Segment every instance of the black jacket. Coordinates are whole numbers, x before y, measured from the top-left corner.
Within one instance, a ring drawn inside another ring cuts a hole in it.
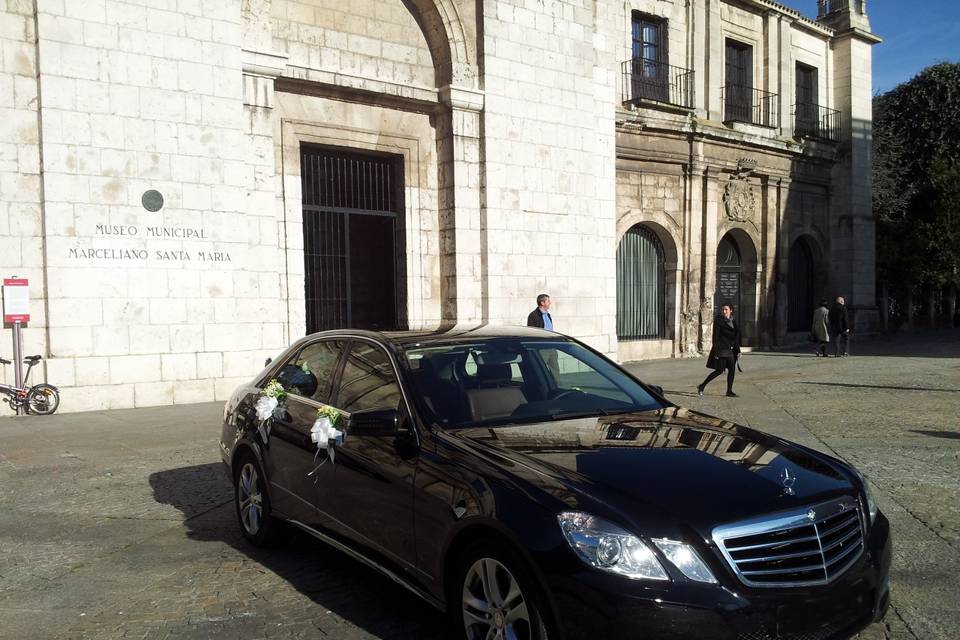
[[[543,316],[540,311],[539,307],[537,307],[528,315],[527,322],[527,326],[530,327],[544,328],[545,326]],[[549,313],[546,314],[549,316]]]
[[[712,349],[710,354],[720,357],[730,357],[740,353],[740,330],[736,320],[733,320],[733,328],[729,326],[721,314],[715,320],[713,328]]]
[[[845,305],[835,303],[829,310],[828,320],[831,331],[831,333],[836,334],[843,333],[849,330],[849,324],[848,313]]]

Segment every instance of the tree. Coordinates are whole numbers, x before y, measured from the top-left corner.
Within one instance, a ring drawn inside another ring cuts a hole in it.
[[[927,308],[932,317],[935,304],[935,292],[943,288],[949,301],[954,300],[960,273],[960,63],[941,63],[926,69],[909,81],[874,99],[874,211],[877,223],[877,244],[879,276],[883,285],[900,291],[902,304],[907,307],[907,319],[912,316],[913,297],[917,287],[924,287],[928,294]]]

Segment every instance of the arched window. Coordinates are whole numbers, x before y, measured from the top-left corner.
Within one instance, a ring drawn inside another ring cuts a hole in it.
[[[664,249],[653,231],[641,225],[635,225],[625,233],[619,244],[617,252],[617,337],[622,340],[661,339],[666,337],[665,306],[665,269]]]
[[[807,242],[801,238],[796,240],[791,247],[789,255],[788,278],[788,331],[806,331],[810,329],[814,306],[814,269],[812,253]]]

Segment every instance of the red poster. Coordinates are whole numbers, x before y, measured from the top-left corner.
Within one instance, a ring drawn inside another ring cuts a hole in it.
[[[3,301],[4,323],[27,322],[30,320],[29,304],[29,281],[25,278],[5,278],[3,281]]]

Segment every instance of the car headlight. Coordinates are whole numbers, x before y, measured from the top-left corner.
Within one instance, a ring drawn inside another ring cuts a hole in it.
[[[711,583],[717,583],[716,579],[694,549],[690,545],[680,542],[664,539],[652,539],[653,542],[673,565],[677,567],[688,579],[700,582]]]
[[[591,515],[579,512],[563,512],[558,515],[558,521],[565,538],[572,549],[581,560],[592,567],[634,579],[669,580],[668,575],[650,547],[638,538],[618,526]]]
[[[855,468],[851,466],[854,472],[860,481],[863,488],[867,508],[869,515],[869,519],[871,526],[874,522],[878,512],[878,507],[864,475]]]

